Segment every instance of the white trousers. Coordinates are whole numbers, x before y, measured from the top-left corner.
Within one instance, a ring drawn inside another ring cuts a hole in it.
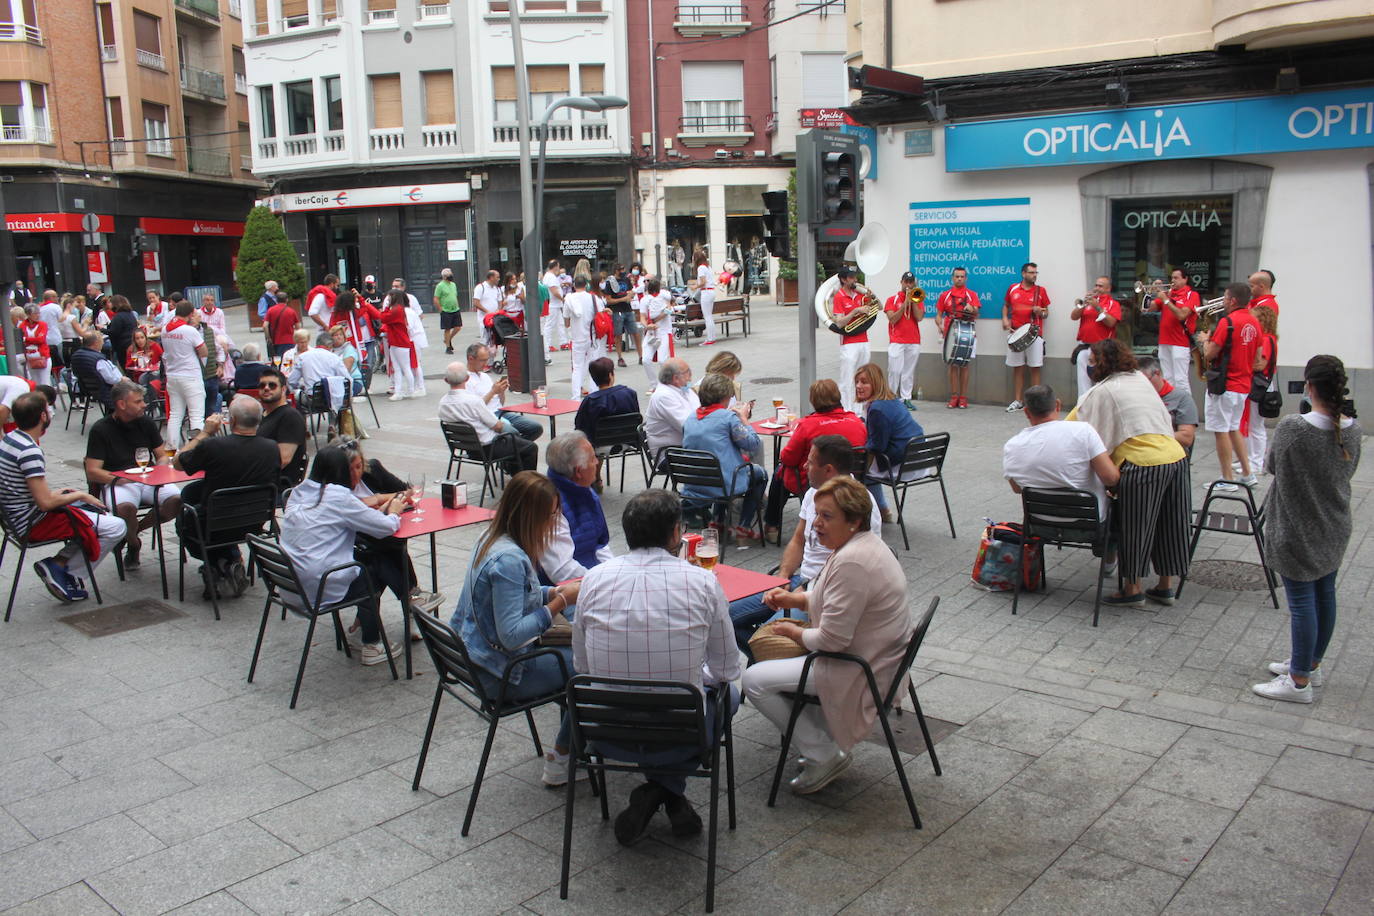
[[[716,338],[717,328],[713,318],[714,304],[716,296],[716,289],[702,289],[700,296],[700,303],[705,326],[703,343],[715,342]]]
[[[182,445],[181,431],[183,420],[189,416],[189,427],[193,433],[203,427],[205,408],[205,384],[203,378],[177,375],[168,375],[165,381],[170,403],[167,424],[167,440],[169,445],[178,448]]]
[[[1162,373],[1166,381],[1187,393],[1191,393],[1190,379],[1191,359],[1191,348],[1187,347],[1171,345],[1160,345],[1158,349],[1158,356]]]
[[[81,512],[93,523],[100,547],[100,556],[97,561],[97,566],[108,556],[125,537],[127,528],[124,520],[112,514],[92,512],[82,509],[78,503],[74,508]],[[91,571],[82,552],[79,540],[73,539],[65,544],[56,556],[72,576],[82,579],[90,579]]]
[[[1090,354],[1090,348],[1085,348],[1079,352],[1075,362],[1075,367],[1077,383],[1077,395],[1079,402],[1092,385],[1088,372],[1088,365]]]
[[[573,342],[571,347],[572,361],[570,387],[572,400],[576,400],[582,397],[584,388],[594,390],[596,386],[591,384],[587,368],[590,361],[590,345],[587,340]]]
[[[561,304],[555,306],[555,302],[550,302],[549,314],[541,317],[541,333],[546,350],[551,347],[555,348],[560,347],[566,342],[566,335],[563,323]]]
[[[683,273],[682,266],[674,262],[670,262],[668,266],[668,285],[673,286],[683,286]]]
[[[866,342],[840,344],[840,376],[838,382],[844,409],[858,413],[858,405],[855,395],[854,375],[858,368],[870,361],[870,344]]]
[[[792,709],[792,701],[781,694],[785,691],[795,692],[804,663],[805,657],[758,662],[745,670],[743,677],[743,689],[750,702],[775,725],[781,735],[785,733]],[[793,735],[793,745],[799,754],[814,762],[823,763],[832,760],[840,750],[828,731],[821,707],[807,704],[803,709],[797,721]],[[816,695],[814,665],[806,687],[806,693]]]
[[[1264,418],[1259,415],[1257,402],[1247,400],[1247,409],[1249,413],[1249,430],[1246,440],[1246,450],[1252,473],[1258,474],[1262,471],[1267,447],[1267,431]]]
[[[26,369],[30,379],[35,385],[51,385],[51,360],[46,367],[38,368],[31,367],[26,365]]]
[[[659,372],[664,362],[673,356],[675,351],[672,334],[658,330],[656,337],[645,337],[644,342],[645,348],[643,368],[650,383],[655,384],[659,383]],[[656,338],[656,346],[650,347]]]
[[[890,383],[900,399],[911,399],[916,369],[921,350],[920,344],[910,343],[890,343],[888,349],[888,374]]]
[[[416,380],[418,369],[411,366],[411,349],[392,346],[388,345],[388,359],[395,393],[403,397],[407,396],[419,389]]]

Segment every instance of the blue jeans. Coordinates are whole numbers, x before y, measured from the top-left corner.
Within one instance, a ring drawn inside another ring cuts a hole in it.
[[[517,702],[543,695],[562,689],[566,684],[566,679],[553,655],[541,655],[524,663],[519,683],[511,686],[506,693],[506,701]],[[501,688],[500,678],[487,672],[478,670],[484,688],[494,700]],[[566,749],[569,745],[570,735],[570,722],[564,714],[555,741],[555,746]],[[564,659],[567,677],[575,673],[571,647],[559,647],[554,650]]]
[[[763,593],[734,600],[729,606],[729,611],[739,649],[748,653],[748,641],[758,626],[769,620],[775,612],[764,604]],[[800,574],[793,574],[789,581],[788,589],[795,589],[802,580]]]
[[[685,794],[688,775],[697,769],[702,757],[702,748],[684,746],[645,751],[639,746],[629,746],[603,742],[596,745],[596,750],[612,760],[639,764],[646,773],[646,780],[657,784],[678,797]],[[717,712],[717,697],[715,688],[708,688],[706,692],[705,712],[708,729],[708,741],[716,741],[715,728]],[[727,718],[732,719],[739,706],[741,698],[738,690],[732,683],[729,687],[729,710]]]
[[[1291,646],[1290,673],[1306,677],[1320,664],[1332,635],[1336,618],[1336,602],[1335,585],[1337,570],[1315,580],[1300,581],[1282,577],[1290,614]]]
[[[883,510],[888,508],[882,486],[870,484],[866,487],[879,509]]]
[[[542,435],[543,429],[540,423],[520,413],[496,410],[497,417],[509,423],[520,437],[530,441],[535,441]]]

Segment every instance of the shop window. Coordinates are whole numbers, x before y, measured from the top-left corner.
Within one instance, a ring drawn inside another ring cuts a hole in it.
[[[260,127],[259,131],[262,138],[267,139],[277,137],[277,130],[274,91],[272,86],[260,86],[258,90],[258,108],[260,120]]]
[[[399,74],[378,74],[370,76],[374,129],[398,129],[403,127],[403,119],[401,79]]]
[[[683,62],[681,71],[683,104],[682,133],[696,133],[740,132],[747,130],[743,109],[743,61],[707,61],[703,62]]]
[[[283,84],[287,109],[288,127],[289,135],[296,136],[314,134],[316,129],[314,98],[312,81],[305,80]]]
[[[344,130],[341,85],[341,78],[337,76],[324,77],[327,112],[327,130],[332,132]]]
[[[449,70],[422,72],[425,102],[425,125],[450,125],[456,123],[456,113],[453,72]]]
[[[172,153],[167,121],[167,106],[143,101],[142,107],[144,135],[146,139],[145,150],[149,155],[166,156],[170,157]]]

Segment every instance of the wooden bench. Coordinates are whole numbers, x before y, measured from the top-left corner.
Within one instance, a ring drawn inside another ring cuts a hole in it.
[[[730,337],[732,324],[740,321],[746,339],[750,332],[749,305],[746,297],[737,296],[717,298],[713,307],[713,320]],[[691,346],[691,337],[700,335],[704,329],[705,323],[699,302],[693,300],[688,303],[686,313],[674,319],[674,331],[685,346]]]

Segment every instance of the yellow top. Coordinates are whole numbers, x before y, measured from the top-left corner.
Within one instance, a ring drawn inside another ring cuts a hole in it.
[[[1124,439],[1111,453],[1111,458],[1119,468],[1126,460],[1135,465],[1144,467],[1171,464],[1186,457],[1184,450],[1174,437],[1161,434],[1145,434]],[[1071,410],[1066,419],[1072,421],[1077,421],[1077,406]]]

